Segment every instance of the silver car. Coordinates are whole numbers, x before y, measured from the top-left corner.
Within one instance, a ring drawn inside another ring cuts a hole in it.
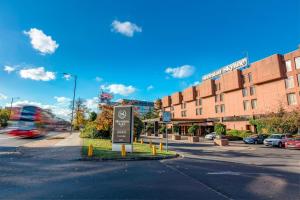
[[[210,133],[206,135],[205,134],[205,139],[211,140],[215,139],[216,135],[216,133],[214,132]]]
[[[264,145],[269,146],[276,146],[281,148],[284,147],[285,143],[288,138],[285,134],[273,134],[271,135],[263,141]]]

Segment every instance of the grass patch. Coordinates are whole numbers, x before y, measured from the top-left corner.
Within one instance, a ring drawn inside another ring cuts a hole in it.
[[[121,153],[122,152],[115,152],[111,150],[112,148],[112,144],[110,140],[106,139],[93,139],[85,138],[84,137],[83,142],[82,154],[86,156],[88,151],[88,147],[91,143],[93,146],[93,156],[96,157],[104,159],[117,159],[122,158]],[[176,155],[176,153],[172,151],[168,151],[168,152],[159,150],[159,145],[156,145],[157,149],[157,155],[155,156],[152,155],[152,148],[151,150],[149,144],[145,144],[135,143],[133,145],[133,153],[128,153],[127,151],[126,158],[151,157],[164,157],[169,156]]]

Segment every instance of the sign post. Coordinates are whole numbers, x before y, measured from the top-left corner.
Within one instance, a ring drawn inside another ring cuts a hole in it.
[[[125,151],[128,152],[133,152],[133,133],[134,129],[133,125],[134,121],[133,114],[133,106],[115,106],[114,109],[113,121],[112,142],[112,151],[121,151],[122,149],[122,145],[125,145]]]
[[[166,131],[166,151],[168,151],[168,137],[167,126],[167,122],[168,124],[171,120],[171,113],[169,112],[163,112],[163,122],[165,123]]]

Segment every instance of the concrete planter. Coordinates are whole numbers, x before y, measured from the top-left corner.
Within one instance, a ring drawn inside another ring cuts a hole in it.
[[[147,132],[146,135],[147,136],[151,136],[152,135],[151,132]]]
[[[172,135],[172,140],[181,140],[181,135]]]
[[[229,143],[228,139],[214,139],[214,145],[223,146],[228,146],[229,144]]]
[[[188,141],[194,143],[195,142],[199,142],[199,137],[197,136],[189,136],[188,139]]]

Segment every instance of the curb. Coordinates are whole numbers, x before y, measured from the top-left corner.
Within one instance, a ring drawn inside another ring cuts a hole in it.
[[[153,160],[157,160],[172,159],[177,158],[182,156],[178,154],[175,155],[163,156],[150,157],[148,156],[137,157],[127,158],[106,158],[92,157],[82,156],[82,158],[78,160],[80,161],[136,161]]]

